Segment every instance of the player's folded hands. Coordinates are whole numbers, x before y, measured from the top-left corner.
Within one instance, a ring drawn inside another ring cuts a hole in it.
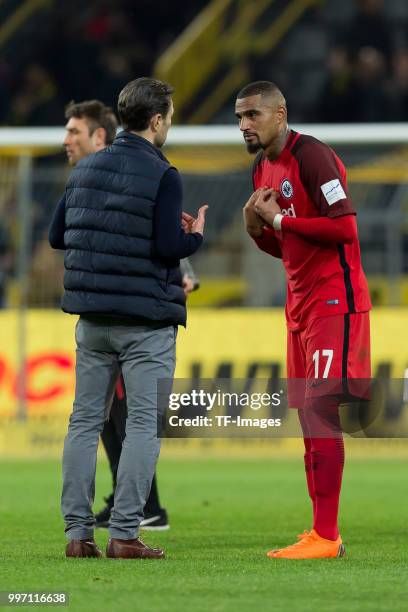
[[[275,215],[281,213],[281,209],[277,201],[278,196],[279,198],[279,192],[272,188],[266,188],[257,190],[256,194],[257,194],[254,204],[253,204],[255,212],[267,223],[272,226]]]

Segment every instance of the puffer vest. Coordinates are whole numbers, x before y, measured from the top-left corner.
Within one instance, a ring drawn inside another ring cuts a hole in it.
[[[110,315],[155,323],[180,324],[185,325],[186,319],[185,300],[179,266],[179,262],[168,262],[154,255],[153,217],[160,180],[170,165],[159,149],[143,138],[128,132],[120,132],[112,145],[101,151],[83,158],[75,167],[68,181],[66,189],[65,236],[65,269],[62,308],[65,312],[83,315]]]

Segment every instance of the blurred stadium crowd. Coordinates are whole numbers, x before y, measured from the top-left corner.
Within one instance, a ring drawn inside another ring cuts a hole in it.
[[[85,5],[77,0],[66,3],[55,2],[49,10],[32,17],[9,41],[0,57],[0,125],[57,125],[62,123],[64,105],[71,99],[79,100],[96,97],[113,106],[122,86],[136,76],[152,74],[157,58],[207,4],[208,0],[178,0],[176,12],[173,4],[164,0],[91,0]],[[255,58],[250,63],[251,77],[276,80],[287,93],[292,120],[325,122],[408,121],[408,3],[400,0],[347,0],[341,2],[327,0],[319,3],[308,11],[303,21],[291,30],[270,56]],[[232,122],[233,118],[226,108],[213,118],[218,122]]]
[[[136,76],[151,74],[155,59],[187,25],[198,12],[207,4],[207,0],[177,0],[178,10],[174,12],[174,4],[164,0],[101,0],[91,0],[85,4],[78,0],[68,2],[55,2],[49,12],[35,15],[15,35],[0,58],[0,123],[12,125],[59,125],[63,123],[63,109],[67,101],[99,98],[109,105],[115,106],[117,95],[124,84]]]
[[[337,35],[333,35],[334,43],[330,50],[326,67],[326,78],[316,105],[315,120],[326,122],[381,121],[408,121],[408,22],[400,23],[392,12],[386,13],[383,0],[361,0],[356,3],[357,11],[344,30]],[[388,2],[388,9],[394,3]]]

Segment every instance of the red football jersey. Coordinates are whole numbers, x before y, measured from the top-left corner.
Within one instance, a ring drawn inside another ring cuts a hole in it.
[[[312,318],[349,313],[366,312],[372,308],[366,279],[361,263],[359,242],[357,238],[350,244],[323,244],[306,239],[294,233],[277,232],[268,227],[264,229],[264,237],[256,243],[265,246],[269,234],[271,242],[268,252],[274,254],[279,247],[287,277],[286,317],[289,331],[301,331]],[[345,166],[330,147],[314,138],[291,130],[284,148],[279,157],[271,161],[262,155],[256,159],[253,171],[253,188],[271,187],[280,193],[278,203],[282,210],[282,214],[300,218],[309,218],[325,216],[333,218],[344,215],[356,214],[348,195]]]

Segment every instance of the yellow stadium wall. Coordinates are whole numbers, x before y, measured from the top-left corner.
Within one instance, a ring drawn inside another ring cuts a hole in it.
[[[0,312],[1,343],[0,352],[0,454],[11,454],[16,448],[15,433],[20,432],[19,451],[24,452],[36,447],[44,451],[60,447],[68,416],[71,410],[74,391],[75,344],[74,339],[75,317],[54,310],[34,310],[27,313],[26,329],[27,337],[27,405],[28,423],[15,423],[18,381],[17,360],[17,313],[13,311]],[[188,330],[180,329],[178,340],[176,377],[191,378],[193,366],[202,378],[211,378],[217,375],[221,364],[229,364],[233,378],[246,378],[250,364],[257,364],[257,377],[269,377],[271,363],[278,363],[281,367],[281,377],[285,375],[286,332],[283,309],[191,309],[189,313]],[[392,377],[402,378],[408,365],[408,309],[393,309],[384,308],[373,311],[371,320],[373,376],[379,364],[389,364]]]

